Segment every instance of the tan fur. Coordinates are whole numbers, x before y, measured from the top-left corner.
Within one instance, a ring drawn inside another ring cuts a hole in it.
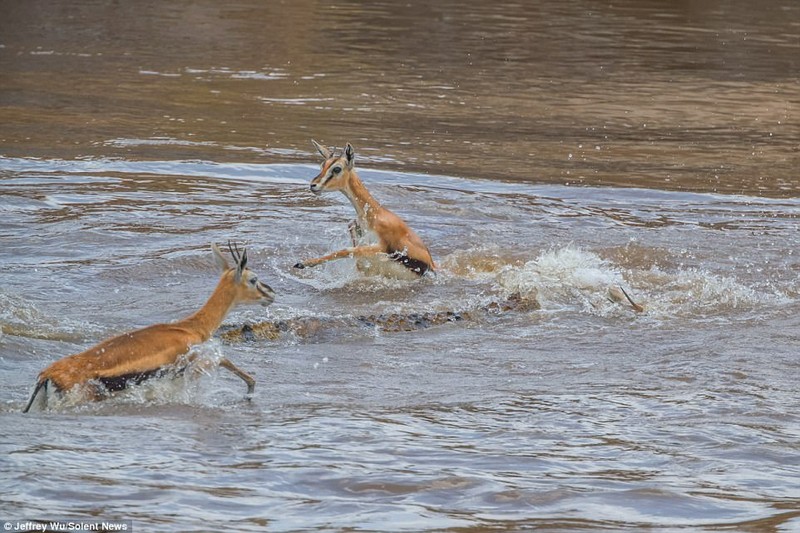
[[[342,155],[337,156],[330,150],[312,141],[315,147],[325,159],[320,173],[311,182],[311,190],[316,194],[333,191],[340,191],[349,199],[357,214],[357,219],[350,225],[353,247],[340,250],[324,256],[304,261],[296,264],[297,268],[313,267],[325,262],[345,257],[370,258],[380,261],[392,261],[391,254],[406,255],[411,264],[418,265],[423,269],[414,273],[421,276],[426,270],[435,271],[435,264],[429,251],[421,239],[400,217],[380,204],[368,191],[354,169],[354,151],[351,145],[347,144]],[[407,272],[415,272],[409,268],[404,267]],[[359,268],[363,270],[363,263],[359,263]]]
[[[224,270],[216,289],[202,308],[190,316],[174,323],[154,325],[113,337],[81,353],[68,356],[51,364],[39,374],[38,385],[48,382],[52,383],[58,391],[67,391],[77,386],[84,386],[89,382],[135,375],[156,371],[180,364],[188,364],[191,360],[181,361],[181,357],[193,346],[208,340],[231,309],[239,303],[258,302],[267,305],[273,301],[274,293],[270,287],[260,282],[252,271],[245,268],[247,260],[246,251],[237,258],[237,266],[229,267],[217,248],[213,247],[215,257]],[[253,379],[224,358],[219,364],[245,380],[250,392],[253,387]]]

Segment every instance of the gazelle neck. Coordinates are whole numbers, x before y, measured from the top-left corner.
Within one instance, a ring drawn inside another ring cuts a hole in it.
[[[185,319],[180,321],[179,324],[185,327],[195,330],[202,338],[203,342],[209,339],[222,322],[235,303],[235,289],[231,274],[226,274],[221,279],[216,288],[210,297],[200,310]]]
[[[358,176],[355,171],[351,171],[347,187],[341,190],[350,201],[357,213],[359,219],[365,221],[369,220],[374,212],[381,207],[379,202],[370,194]]]

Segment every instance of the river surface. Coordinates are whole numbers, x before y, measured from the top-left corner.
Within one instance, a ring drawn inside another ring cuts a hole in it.
[[[132,519],[135,531],[413,531],[620,530],[799,531],[800,514],[800,3],[792,0],[454,2],[216,2],[0,1],[0,520]],[[61,402],[49,411],[21,414],[39,371],[52,362],[125,330],[184,317],[201,306],[219,279],[209,245],[232,240],[247,246],[251,268],[278,293],[272,307],[238,307],[225,321],[226,328],[269,321],[307,324],[274,337],[227,342],[217,337],[194,351],[207,359],[229,358],[257,379],[255,396],[246,400],[244,383],[222,370],[195,380],[146,384],[104,402],[88,405]],[[310,138],[335,147],[353,142],[360,175],[374,196],[405,219],[430,246],[439,274],[414,282],[360,276],[349,259],[299,271],[292,264],[347,246],[352,208],[342,195],[313,196],[307,188],[319,165]],[[621,285],[645,310],[640,313],[609,298],[609,289]],[[513,294],[529,305],[506,311],[485,311]],[[419,316],[458,312],[462,320],[430,325]],[[413,328],[382,328],[386,316],[407,317]]]

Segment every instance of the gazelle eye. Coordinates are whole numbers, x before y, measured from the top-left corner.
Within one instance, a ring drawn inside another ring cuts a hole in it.
[[[256,285],[258,280],[257,277],[254,277],[250,279],[249,283],[254,286]]]
[[[342,168],[337,166],[332,169],[332,173],[335,175],[340,173],[342,170]]]

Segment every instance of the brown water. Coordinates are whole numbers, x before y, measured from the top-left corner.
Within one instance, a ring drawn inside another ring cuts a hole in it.
[[[133,519],[136,531],[315,530],[445,531],[625,529],[791,531],[800,529],[800,285],[800,122],[800,4],[794,1],[566,1],[515,3],[441,2],[72,2],[0,1],[0,416],[0,517],[4,519],[100,518]],[[246,402],[242,382],[221,372],[195,383],[151,384],[102,404],[20,415],[39,370],[118,331],[184,316],[202,304],[216,282],[209,242],[246,241],[254,269],[279,293],[272,308],[240,308],[226,320],[231,325],[268,320],[320,319],[321,328],[237,345],[213,340],[197,351],[210,358],[229,357],[258,380],[255,398]],[[352,210],[342,196],[312,197],[306,186],[318,169],[310,137],[332,145],[355,144],[361,176],[375,196],[402,215],[429,244],[440,274],[417,283],[360,278],[348,260],[298,272],[291,264],[345,245]],[[517,292],[542,304],[540,310],[489,314],[415,331],[390,332],[338,320],[367,315],[474,309]],[[607,288],[620,283],[647,307],[642,315],[607,300]]]

